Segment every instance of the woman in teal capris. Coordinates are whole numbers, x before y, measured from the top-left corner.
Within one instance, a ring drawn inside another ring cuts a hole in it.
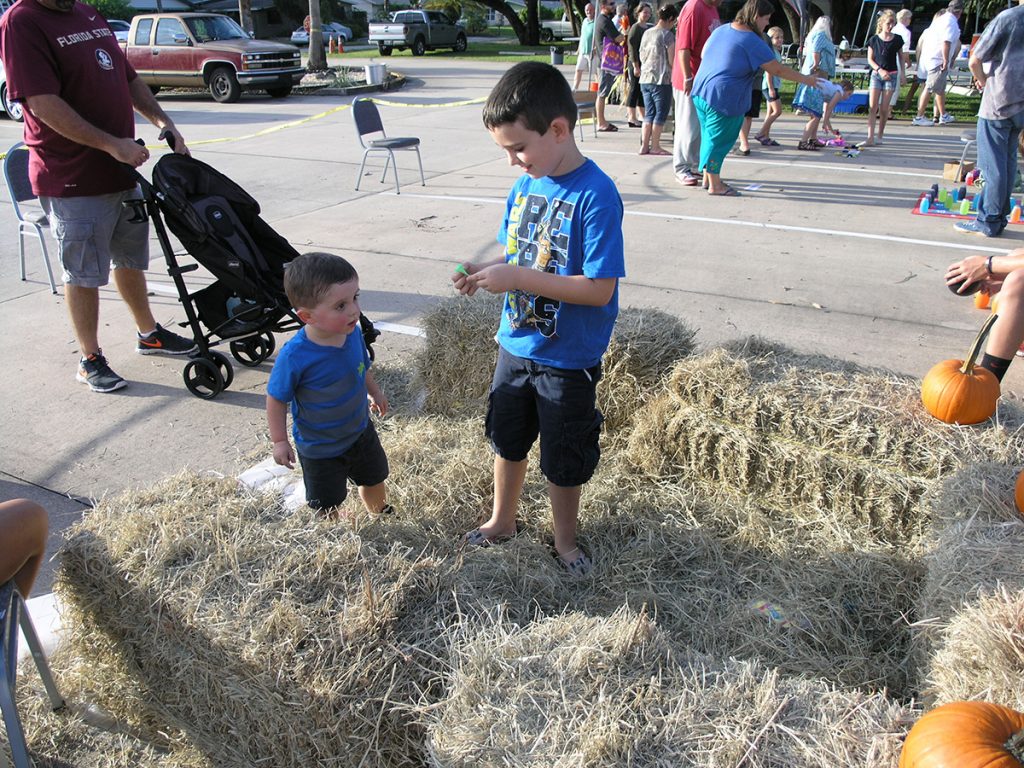
[[[708,39],[693,88],[694,101],[701,127],[700,167],[704,174],[704,186],[714,196],[739,196],[739,192],[722,181],[720,177],[723,161],[738,136],[745,114],[749,110],[754,79],[760,69],[774,76],[813,86],[817,83],[813,75],[804,75],[778,61],[763,35],[775,7],[769,0],[747,0],[732,23],[718,27]]]

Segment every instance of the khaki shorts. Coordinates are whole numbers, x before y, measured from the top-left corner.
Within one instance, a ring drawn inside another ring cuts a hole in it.
[[[121,204],[124,200],[141,198],[141,191],[137,188],[123,192],[101,195],[57,198],[40,196],[40,203],[48,215],[53,233],[58,243],[64,283],[89,288],[97,288],[108,284],[111,264],[116,268],[147,269],[149,264],[149,229],[147,223],[129,222],[133,212]]]
[[[932,93],[939,92],[945,92],[946,85],[948,74],[948,70],[939,68],[928,72],[925,85],[927,90]]]

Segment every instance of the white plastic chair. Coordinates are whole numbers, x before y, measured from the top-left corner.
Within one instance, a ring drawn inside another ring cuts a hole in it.
[[[54,711],[61,709],[66,705],[58,690],[22,597],[16,588],[12,580],[0,586],[0,708],[6,728],[8,742],[15,768],[33,768],[16,705],[16,692],[18,653],[18,632],[20,627],[40,675]]]
[[[35,237],[39,240],[51,290],[55,295],[57,291],[47,247],[44,230],[49,228],[49,222],[46,212],[38,208],[24,208],[19,204],[37,200],[37,197],[32,190],[28,174],[29,152],[22,142],[17,142],[7,152],[4,159],[4,174],[7,186],[18,224],[20,267],[22,281],[26,280],[25,236]]]
[[[393,169],[397,195],[400,191],[395,151],[416,151],[421,177],[421,184],[425,187],[425,179],[419,147],[421,139],[412,137],[387,137],[375,103],[371,99],[363,97],[355,100],[351,107],[359,141],[364,151],[355,188],[358,192],[368,155],[375,153],[385,154],[387,158],[381,177],[381,184],[384,180],[390,163]],[[364,141],[364,137],[378,134],[380,138],[373,138]]]

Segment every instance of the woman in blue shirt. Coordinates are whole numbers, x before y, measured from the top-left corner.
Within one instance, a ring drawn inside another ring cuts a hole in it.
[[[704,173],[704,186],[714,196],[739,196],[739,192],[722,181],[720,175],[723,161],[738,136],[746,112],[750,109],[753,81],[760,68],[771,75],[813,86],[816,81],[814,75],[804,75],[780,63],[763,36],[775,7],[769,0],[747,0],[731,24],[719,27],[712,33],[703,51],[702,60],[693,88],[693,99],[701,126],[700,166]]]

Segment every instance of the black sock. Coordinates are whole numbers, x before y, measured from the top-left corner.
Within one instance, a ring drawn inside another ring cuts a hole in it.
[[[997,379],[1001,382],[1013,359],[1006,359],[998,357],[985,353],[980,365],[995,375]]]

